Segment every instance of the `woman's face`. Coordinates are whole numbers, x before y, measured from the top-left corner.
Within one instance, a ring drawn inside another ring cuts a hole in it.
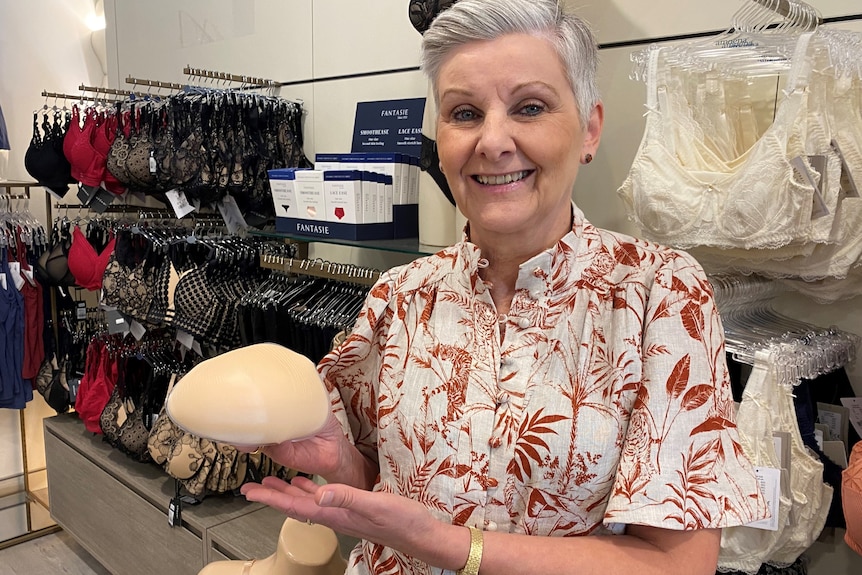
[[[544,249],[552,245],[569,230],[571,191],[584,153],[595,153],[602,125],[602,107],[598,105],[592,113],[586,130],[582,130],[575,98],[560,59],[548,40],[525,34],[511,34],[489,41],[471,42],[456,49],[445,60],[437,79],[439,110],[437,141],[440,162],[458,206],[469,220],[472,241],[502,241],[501,234],[524,243],[524,247]]]

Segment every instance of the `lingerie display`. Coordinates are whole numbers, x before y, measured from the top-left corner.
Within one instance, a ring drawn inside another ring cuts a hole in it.
[[[1,213],[3,222],[0,226],[0,408],[22,409],[33,397],[33,391],[44,357],[45,304],[43,286],[34,270],[35,264],[45,247],[47,240],[44,230],[27,210]]]
[[[805,573],[805,553],[825,527],[844,527],[841,491],[841,466],[826,455],[815,433],[819,402],[840,405],[841,397],[855,397],[844,367],[855,360],[860,337],[834,328],[824,329],[781,315],[773,310],[770,302],[783,290],[779,283],[758,277],[715,274],[710,276],[725,330],[728,371],[735,400],[739,402],[737,422],[742,448],[756,467],[780,470],[781,480],[771,529],[743,526],[723,529],[718,570],[722,573]],[[859,438],[856,434],[848,434],[846,446],[848,450]],[[776,448],[777,437],[782,437],[782,449]]]
[[[115,197],[130,193],[169,204],[168,191],[175,191],[196,206],[215,206],[230,194],[248,225],[259,227],[273,222],[274,214],[266,171],[276,168],[313,166],[303,153],[302,120],[303,110],[301,103],[245,91],[225,90],[187,86],[184,91],[165,97],[130,98],[114,103],[76,101],[70,108],[44,107],[34,113],[32,138],[25,156],[25,167],[31,176],[59,196],[67,193],[69,184],[78,182],[84,193],[78,196],[85,205],[97,208],[100,188]]]
[[[30,143],[24,157],[24,165],[26,170],[38,183],[47,188],[60,197],[66,194],[69,190],[69,185],[75,182],[71,172],[71,166],[63,151],[64,138],[72,117],[69,109],[50,108],[46,107],[41,110],[37,110],[33,115],[33,131]]]
[[[655,47],[646,54],[644,75],[647,83],[646,128],[631,168],[619,191],[631,219],[647,238],[691,252],[709,272],[755,273],[780,280],[786,285],[824,303],[862,294],[862,200],[859,195],[862,177],[862,76],[842,62],[859,61],[862,34],[843,30],[819,28],[812,32],[756,37],[764,48],[791,45],[771,60],[758,60],[782,63],[783,69],[733,68],[733,59],[750,62],[730,48],[708,52],[691,45]],[[706,65],[696,65],[703,52],[712,57]]]

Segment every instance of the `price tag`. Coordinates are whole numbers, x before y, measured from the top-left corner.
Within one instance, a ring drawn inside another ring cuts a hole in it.
[[[191,350],[195,342],[194,337],[190,334],[182,330],[177,329],[176,336],[176,340],[181,344],[184,349]]]
[[[165,193],[178,219],[180,219],[192,212],[195,211],[195,207],[189,202],[184,192],[178,189],[173,189]]]
[[[132,320],[130,324],[130,333],[134,336],[136,340],[140,341],[146,333],[146,328],[138,322],[136,320]]]
[[[780,494],[781,490],[781,470],[767,467],[756,467],[754,470],[762,494],[766,500],[767,505],[770,512],[770,517],[768,518],[749,523],[745,526],[772,531],[778,530]]]
[[[86,302],[76,302],[76,320],[85,320],[87,317],[87,313]]]
[[[235,235],[241,230],[243,231],[247,230],[249,226],[245,221],[235,200],[232,196],[228,195],[218,204],[218,208],[221,215],[230,234]]]

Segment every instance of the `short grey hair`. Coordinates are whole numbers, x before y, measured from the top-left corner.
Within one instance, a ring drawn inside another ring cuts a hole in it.
[[[421,67],[430,80],[437,99],[437,81],[442,64],[452,50],[473,41],[492,40],[508,34],[523,33],[548,39],[554,47],[566,71],[570,86],[575,96],[582,126],[586,126],[593,108],[600,100],[596,77],[598,54],[596,42],[589,25],[579,17],[564,11],[558,0],[460,0],[437,16],[423,36],[421,52]]]

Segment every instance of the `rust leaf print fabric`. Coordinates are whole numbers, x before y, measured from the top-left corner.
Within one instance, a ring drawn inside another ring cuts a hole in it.
[[[357,447],[381,466],[375,490],[395,493],[423,502],[440,520],[492,530],[543,536],[571,536],[610,533],[615,526],[634,523],[674,529],[719,528],[765,517],[766,510],[749,463],[740,449],[724,357],[723,333],[708,281],[697,263],[687,254],[593,227],[574,206],[574,228],[557,245],[522,264],[508,315],[500,319],[478,271],[479,248],[467,241],[388,272],[372,290],[352,335],[319,364],[337,415]],[[350,573],[442,573],[391,550],[365,541],[352,553]],[[500,336],[498,321],[505,322],[504,338]]]

